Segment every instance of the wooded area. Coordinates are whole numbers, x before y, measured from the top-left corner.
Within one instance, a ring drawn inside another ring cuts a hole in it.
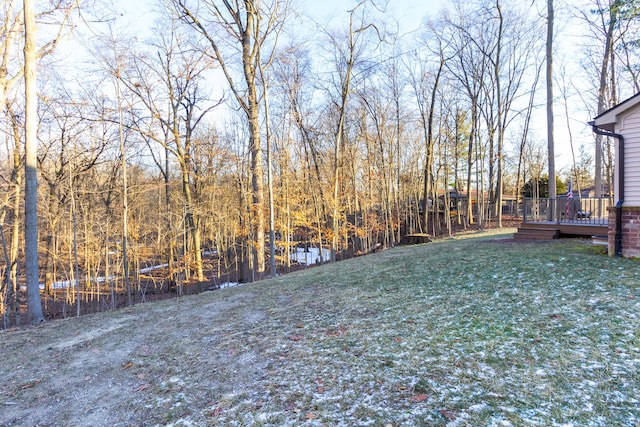
[[[146,300],[154,292],[204,290],[228,281],[252,281],[295,269],[290,253],[297,246],[325,248],[317,262],[330,262],[398,244],[407,233],[450,234],[455,229],[503,225],[503,214],[518,219],[517,202],[524,192],[545,179],[550,193],[571,179],[578,190],[593,187],[596,196],[607,194],[613,171],[613,144],[600,136],[574,142],[573,121],[586,121],[639,90],[640,3],[636,0],[587,0],[579,8],[558,0],[522,1],[480,0],[447,2],[441,11],[425,18],[419,32],[407,35],[390,16],[383,1],[355,1],[331,25],[321,26],[299,12],[289,0],[158,0],[154,28],[119,29],[117,7],[100,2],[61,0],[36,4],[32,13],[27,0],[5,0],[2,9],[0,100],[4,149],[0,152],[2,249],[0,303],[3,327],[41,321],[39,283],[44,283],[43,296],[56,295],[68,316]],[[569,53],[553,50],[567,29],[557,18],[577,24],[585,32]],[[561,126],[564,137],[554,144],[571,145],[569,167],[555,171],[553,141]],[[30,45],[30,17],[36,21],[37,46]],[[589,114],[576,118],[569,110],[576,103]],[[27,294],[29,300],[28,317],[22,319]],[[540,82],[546,69],[546,92]],[[32,83],[37,64],[37,88]]]

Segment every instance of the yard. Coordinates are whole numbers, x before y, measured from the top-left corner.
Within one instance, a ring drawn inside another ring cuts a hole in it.
[[[62,425],[123,426],[127,425],[334,426],[440,426],[640,426],[640,265],[637,260],[607,257],[585,240],[565,239],[547,242],[523,242],[495,232],[470,234],[423,245],[402,247],[253,284],[62,321],[53,321],[34,328],[0,331],[0,425]]]

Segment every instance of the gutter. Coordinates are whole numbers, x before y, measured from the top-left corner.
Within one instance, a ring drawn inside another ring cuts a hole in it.
[[[618,179],[619,189],[618,200],[615,206],[616,223],[615,236],[615,245],[614,252],[616,257],[622,256],[622,206],[624,202],[624,139],[623,135],[601,129],[596,126],[595,121],[592,121],[588,123],[592,128],[593,132],[599,135],[616,138],[619,142],[618,148],[619,150],[619,168]]]

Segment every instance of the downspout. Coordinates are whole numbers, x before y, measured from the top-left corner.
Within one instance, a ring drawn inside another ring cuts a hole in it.
[[[615,242],[614,253],[616,257],[622,256],[622,206],[624,202],[624,145],[624,139],[623,135],[603,130],[599,128],[595,125],[595,121],[592,121],[587,124],[591,125],[593,132],[599,135],[616,138],[619,142],[618,148],[619,152],[619,157],[618,180],[619,190],[618,199],[615,206],[616,223],[615,236]]]

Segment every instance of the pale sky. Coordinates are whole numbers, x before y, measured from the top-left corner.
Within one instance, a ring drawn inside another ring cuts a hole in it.
[[[399,31],[400,35],[411,33],[419,28],[425,17],[435,15],[448,0],[388,0],[388,12],[400,23]],[[339,26],[348,24],[348,10],[353,7],[357,0],[294,0],[302,13],[309,16],[321,25],[325,24]],[[153,14],[149,12],[157,2],[156,0],[117,0],[122,14],[121,19],[122,23],[130,22],[129,29],[134,28],[140,35],[153,26]],[[570,118],[574,140],[574,146],[576,150],[583,143],[590,145],[593,137],[586,123],[593,118],[584,110],[583,103],[577,100],[570,106]],[[571,161],[568,139],[568,134],[564,112],[564,106],[559,102],[555,105],[556,137],[556,161],[557,167],[563,167]],[[576,40],[572,40],[577,34],[564,19],[556,24],[559,35],[556,42],[556,50],[561,53],[556,58],[556,71],[563,61],[567,61],[569,74],[573,71],[575,77],[579,67],[571,64],[578,59],[578,55],[562,55],[561,43],[572,45],[570,51],[575,52],[575,46]],[[534,137],[538,139],[546,139],[546,132],[541,124],[547,119],[539,111],[532,127],[535,131]],[[573,7],[584,0],[567,0]]]
[[[401,34],[417,29],[423,18],[438,11],[445,0],[388,0],[388,10],[402,25]],[[341,19],[346,20],[348,16],[347,12],[355,2],[351,0],[297,0],[298,9],[310,16],[319,23],[323,23]],[[148,25],[153,20],[149,12],[157,1],[151,0],[117,0],[119,10],[123,12],[123,20],[136,24]]]
[[[402,25],[401,33],[405,33],[417,29],[425,16],[436,13],[440,8],[443,0],[389,0],[387,8],[390,12]],[[339,20],[340,16],[346,18],[349,9],[353,2],[344,0],[300,0],[301,8],[308,11],[309,15],[315,17],[320,23],[332,17]]]

